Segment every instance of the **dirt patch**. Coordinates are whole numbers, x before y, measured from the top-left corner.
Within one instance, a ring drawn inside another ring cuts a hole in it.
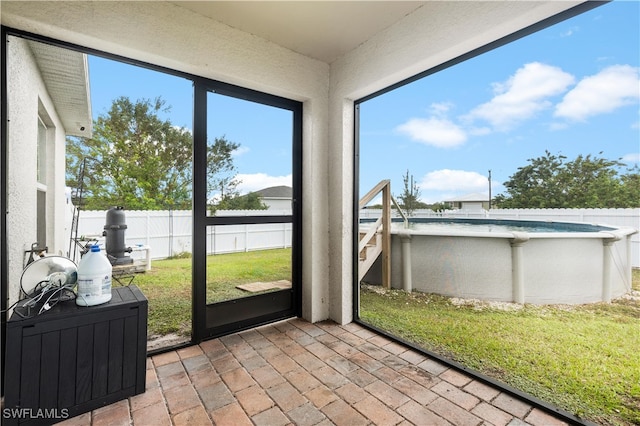
[[[471,307],[476,310],[491,309],[507,311],[518,311],[523,309],[524,305],[516,303],[510,302],[491,301],[476,299],[450,298],[449,300],[452,305],[456,306],[460,306]]]
[[[634,290],[622,296],[618,299],[634,301],[636,302],[640,302],[640,291],[636,291]]]

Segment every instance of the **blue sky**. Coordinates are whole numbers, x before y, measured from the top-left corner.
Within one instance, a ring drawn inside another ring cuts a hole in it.
[[[630,166],[640,163],[640,137],[638,100],[640,96],[638,73],[640,50],[640,2],[615,2],[593,10],[364,103],[361,109],[361,192],[385,177],[392,179],[394,195],[402,193],[402,176],[408,169],[418,184],[424,201],[435,202],[470,193],[488,193],[488,170],[492,170],[492,193],[504,191],[502,184],[531,158],[543,156],[546,150],[572,158],[590,154],[612,159],[622,158]],[[375,176],[376,169],[388,172],[388,176]]]
[[[493,195],[505,190],[502,184],[531,158],[542,156],[546,150],[572,158],[589,154],[610,159],[620,159],[630,166],[640,163],[640,79],[640,1],[615,1],[553,26],[532,35],[363,103],[361,107],[360,192],[364,194],[381,179],[391,179],[393,194],[402,193],[402,178],[408,169],[419,185],[423,202],[436,202],[471,193],[488,192],[488,169],[492,170]],[[211,133],[240,144],[235,160],[242,183],[238,189],[246,192],[274,185],[291,184],[290,117],[288,112],[213,95],[217,113],[208,117]],[[113,99],[123,95],[133,99],[163,97],[172,108],[168,117],[177,126],[192,128],[192,96],[191,81],[93,57],[89,61],[94,118],[107,111]]]

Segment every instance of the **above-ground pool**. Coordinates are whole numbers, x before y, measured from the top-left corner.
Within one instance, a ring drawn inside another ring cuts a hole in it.
[[[631,237],[637,230],[579,223],[475,219],[412,219],[407,229],[401,223],[393,223],[391,245],[391,287],[463,298],[537,304],[577,304],[609,301],[631,291]],[[371,284],[381,284],[381,267],[379,259],[362,280]],[[368,223],[364,220],[360,226],[365,229]]]

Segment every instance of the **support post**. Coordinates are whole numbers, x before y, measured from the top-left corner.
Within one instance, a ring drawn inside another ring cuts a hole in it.
[[[631,239],[631,235],[627,235],[626,238],[626,282],[625,284],[628,292],[632,291],[632,252]]]
[[[610,303],[612,298],[611,293],[611,285],[612,287],[611,277],[612,249],[613,244],[621,238],[615,237],[613,238],[609,238],[603,239],[603,266],[602,289],[602,301],[606,303]]]
[[[391,256],[390,258],[391,244],[390,230],[391,224],[391,201],[390,184],[387,182],[382,191],[382,202],[383,206],[382,217],[382,283],[385,289],[390,289],[391,285]]]
[[[514,303],[525,304],[525,284],[523,264],[523,246],[529,239],[528,234],[523,232],[513,232],[514,237],[511,241],[512,263],[512,291],[513,299]]]
[[[411,250],[411,234],[408,232],[402,232],[399,234],[402,244],[402,253],[403,289],[405,292],[412,293],[412,273]]]

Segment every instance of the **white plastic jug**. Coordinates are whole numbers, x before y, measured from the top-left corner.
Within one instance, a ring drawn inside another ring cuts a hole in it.
[[[105,303],[111,300],[112,265],[104,254],[102,254],[98,245],[92,245],[90,251],[83,256],[78,265],[77,272],[77,291],[76,304],[80,306],[91,306]]]

